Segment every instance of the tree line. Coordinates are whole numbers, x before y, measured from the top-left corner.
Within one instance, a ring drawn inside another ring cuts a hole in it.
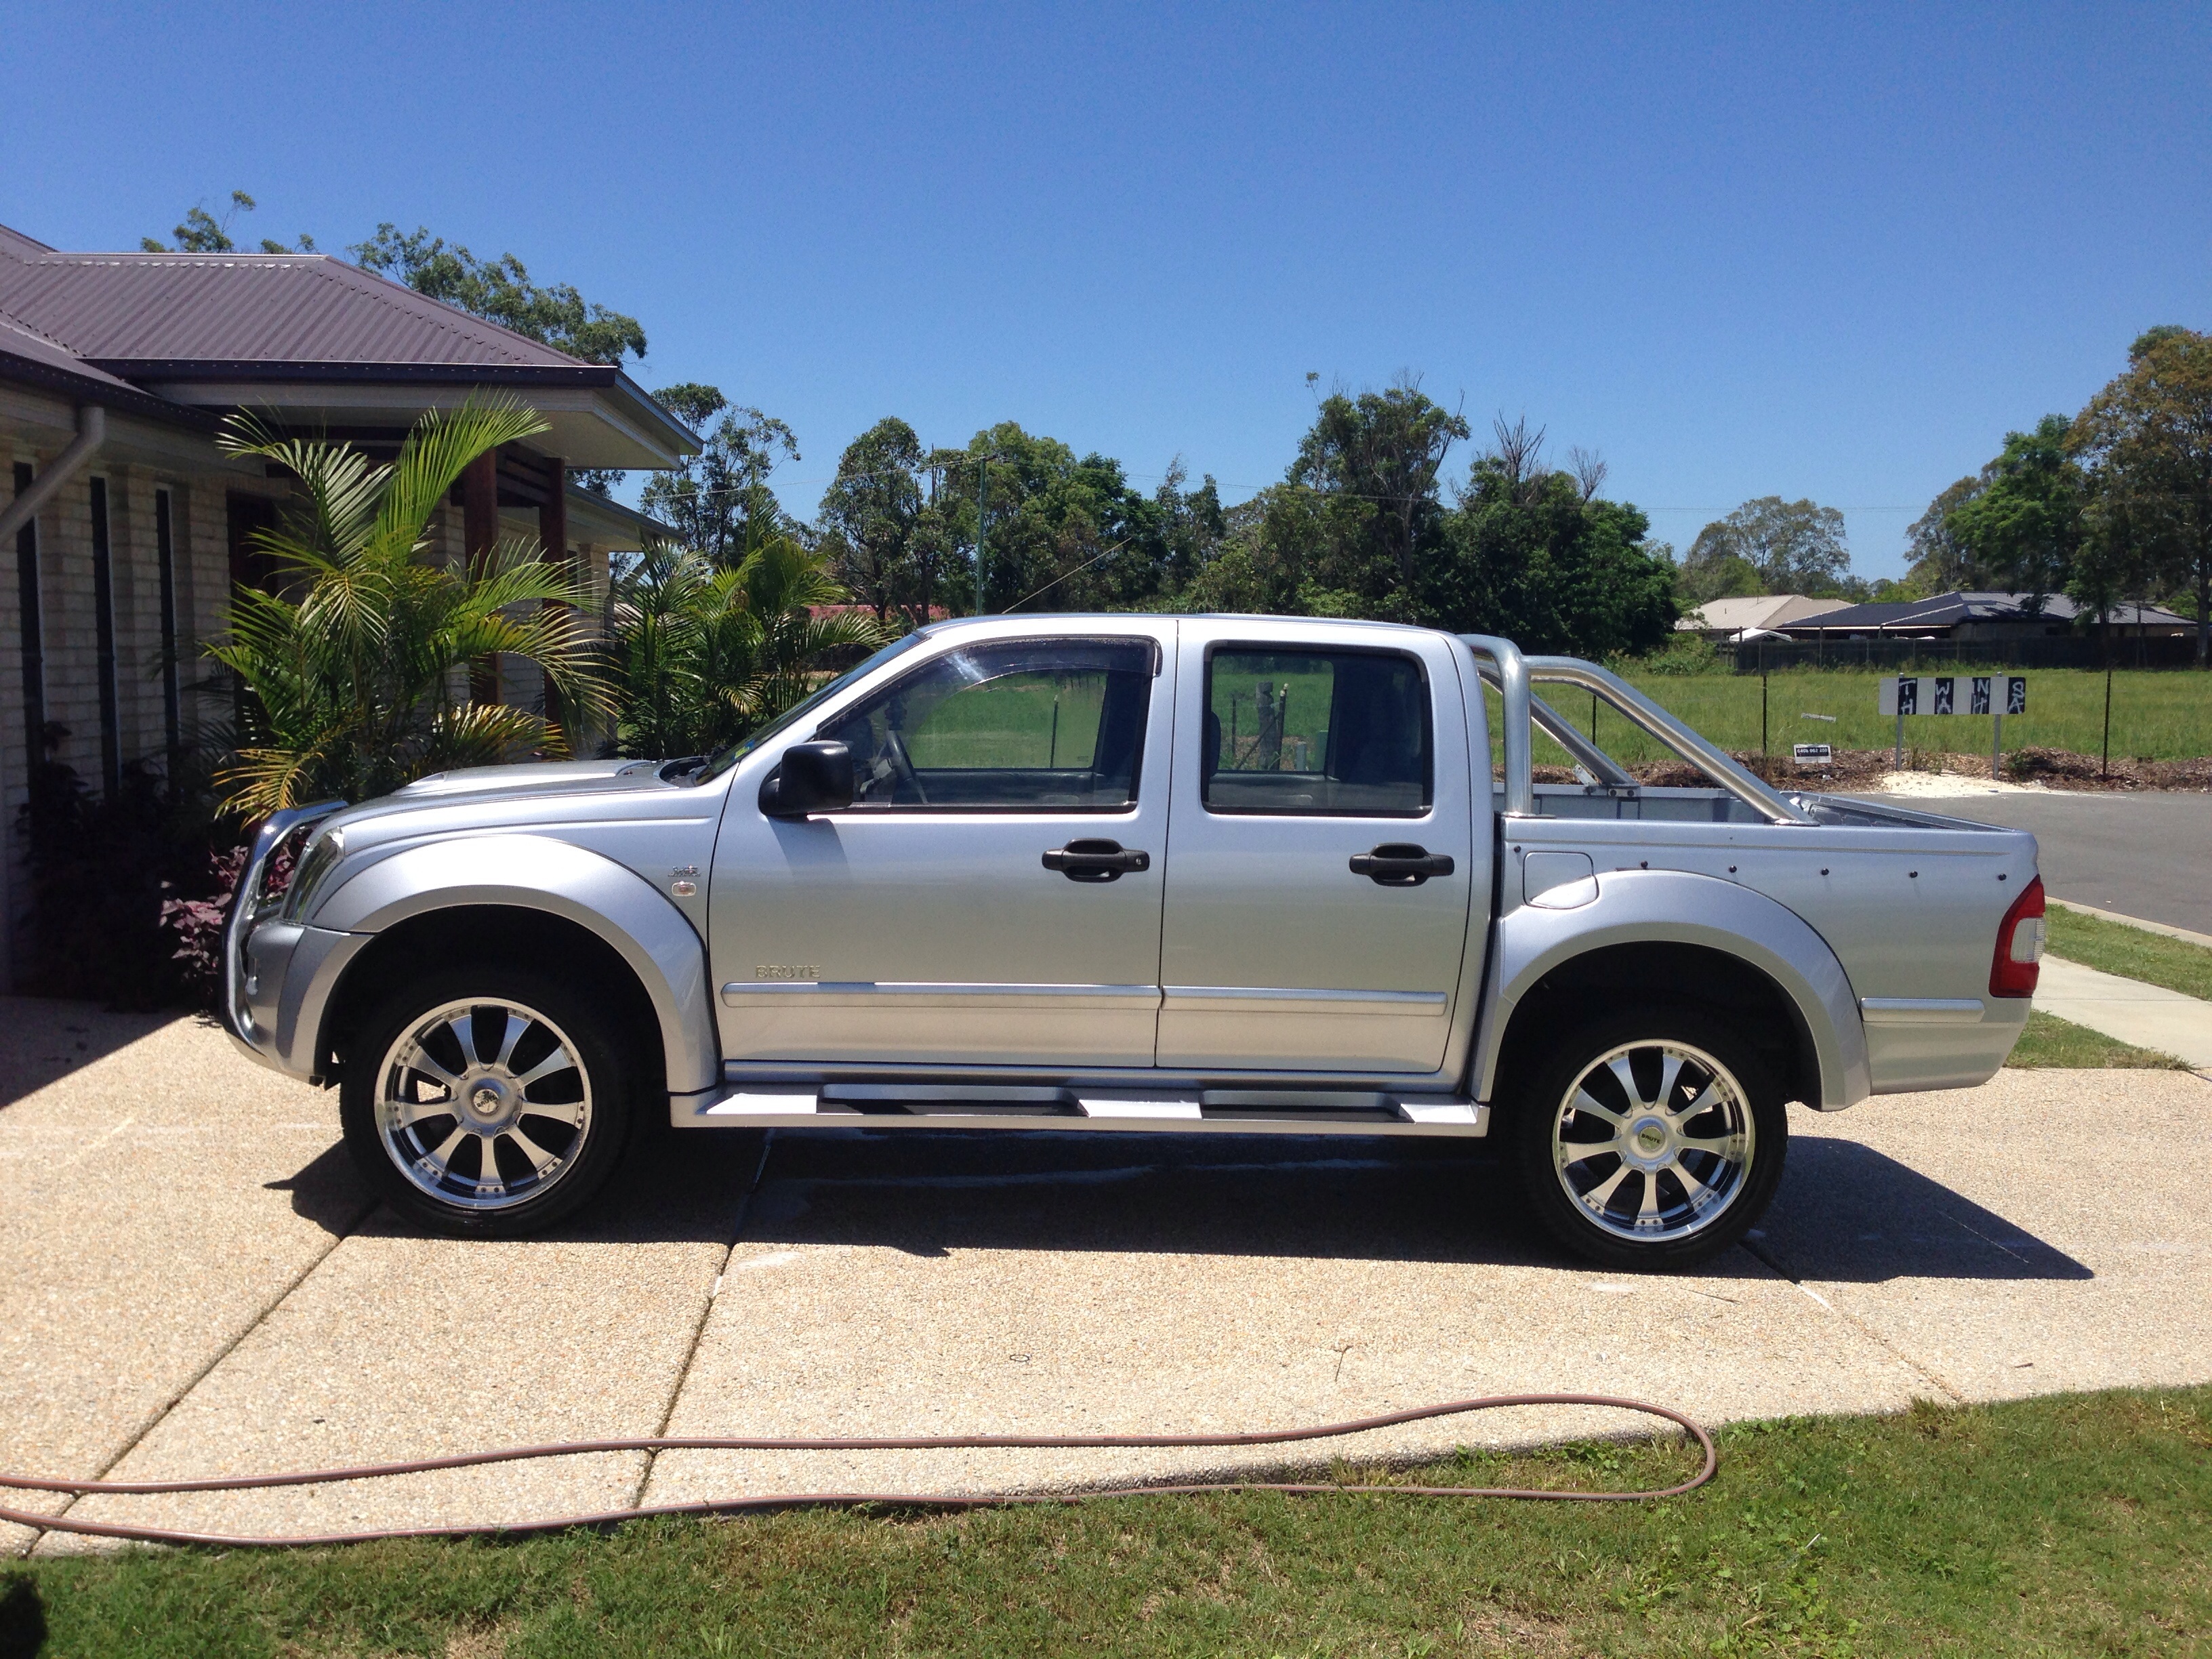
[[[2072,416],[2048,413],[2027,430],[2008,432],[1998,455],[1942,491],[1908,530],[1909,570],[1901,580],[1870,584],[1849,574],[1842,514],[1832,508],[1767,496],[1704,528],[1683,562],[1680,590],[1687,605],[1735,595],[1791,592],[1858,599],[1915,599],[1955,590],[2023,592],[2031,604],[2062,593],[2096,615],[2124,600],[2161,600],[2197,618],[2197,661],[2212,660],[2212,335],[2168,325],[2147,331],[2130,345],[2127,367]]]
[[[2143,332],[2130,347],[2129,365],[2073,416],[2047,413],[2030,430],[2009,432],[1997,457],[1941,493],[1908,532],[1913,562],[1903,586],[1910,595],[1958,588],[2003,588],[2037,595],[2063,593],[2094,611],[2134,597],[2165,599],[2197,617],[2196,657],[2200,667],[2212,660],[2212,335],[2168,325]]]
[[[1211,475],[1193,484],[1179,458],[1151,492],[1138,489],[1120,461],[1002,421],[956,446],[928,446],[903,418],[884,417],[848,444],[811,524],[787,515],[766,483],[773,465],[798,453],[790,428],[755,409],[730,406],[715,388],[686,385],[657,394],[687,420],[717,415],[700,456],[647,483],[641,506],[713,557],[743,545],[757,520],[814,549],[845,589],[885,625],[915,626],[930,615],[1103,610],[1211,611],[1366,617],[1512,635],[1530,649],[1602,656],[1648,650],[1667,638],[1679,613],[1670,549],[1650,541],[1644,513],[1604,496],[1605,464],[1577,450],[1561,468],[1545,459],[1545,433],[1499,419],[1462,481],[1447,483],[1446,462],[1471,426],[1407,378],[1382,390],[1322,395],[1281,481],[1230,506]]]

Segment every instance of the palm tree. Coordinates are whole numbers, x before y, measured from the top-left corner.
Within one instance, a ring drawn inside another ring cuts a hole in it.
[[[799,701],[811,691],[826,655],[851,648],[872,649],[886,638],[881,626],[865,613],[836,609],[848,597],[829,572],[825,560],[757,517],[748,525],[744,547],[734,565],[720,568],[702,551],[650,548],[616,586],[618,724],[625,749],[658,757],[704,753],[733,742]]]
[[[567,753],[565,733],[542,714],[471,697],[469,668],[501,653],[534,661],[571,717],[604,714],[611,706],[591,635],[579,618],[590,596],[526,535],[502,538],[486,556],[459,568],[429,562],[428,520],[470,464],[489,451],[549,429],[534,412],[500,400],[424,415],[388,466],[346,443],[276,436],[250,416],[232,416],[219,442],[228,453],[272,461],[296,476],[301,489],[276,528],[255,533],[254,544],[289,581],[282,592],[236,588],[230,629],[207,653],[234,672],[244,688],[236,748],[216,777],[224,811],[250,818],[317,798],[368,799],[447,767],[495,763],[523,752]]]

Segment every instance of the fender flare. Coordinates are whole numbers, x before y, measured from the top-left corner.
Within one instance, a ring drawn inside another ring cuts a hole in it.
[[[629,965],[649,998],[660,1027],[670,1092],[690,1094],[720,1082],[720,1057],[703,944],[688,918],[641,877],[607,857],[548,836],[501,834],[427,842],[384,857],[333,888],[314,909],[315,927],[373,935],[412,918],[442,909],[483,905],[533,909],[574,921],[607,943]]]
[[[1820,1080],[1818,1109],[1839,1111],[1863,1100],[1872,1091],[1864,1027],[1848,975],[1826,941],[1799,915],[1773,899],[1731,881],[1683,872],[1612,871],[1597,875],[1597,897],[1575,908],[1553,909],[1524,903],[1501,918],[1495,927],[1492,982],[1497,986],[1478,1030],[1474,1069],[1476,1099],[1491,1099],[1504,1038],[1520,1000],[1546,975],[1577,957],[1613,945],[1662,943],[1703,946],[1729,955],[1763,973],[1789,996],[1812,1040]]]

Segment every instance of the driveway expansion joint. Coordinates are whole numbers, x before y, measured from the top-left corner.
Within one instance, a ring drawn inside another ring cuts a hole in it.
[[[228,1341],[221,1345],[191,1376],[137,1426],[128,1442],[95,1469],[89,1479],[104,1480],[137,1450],[228,1357],[262,1328],[273,1315],[377,1209],[380,1200],[372,1197],[366,1199],[343,1227],[251,1320],[244,1323]],[[51,1533],[42,1528],[19,1553],[27,1558]],[[56,1512],[57,1517],[68,1516],[82,1499],[73,1495]]]
[[[717,1299],[742,1235],[752,1200],[762,1184],[775,1144],[776,1131],[771,1127],[764,1132],[760,1158],[751,1177],[735,1206],[729,1240],[721,1261],[699,1310],[683,1360],[678,1369],[655,1431],[655,1437],[667,1437]],[[642,1504],[659,1455],[657,1450],[647,1451],[629,1506],[635,1508]]]
[[[1741,1243],[1744,1249],[1841,1322],[1937,1388],[1955,1404],[1967,1404],[1967,1396],[1938,1373],[1894,1345],[1866,1323],[1810,1288],[1761,1243],[1747,1237]]]

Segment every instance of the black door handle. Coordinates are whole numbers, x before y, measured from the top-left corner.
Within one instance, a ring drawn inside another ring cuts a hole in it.
[[[1044,851],[1042,860],[1044,869],[1060,872],[1072,880],[1092,883],[1112,882],[1125,873],[1147,871],[1151,861],[1148,852],[1122,848],[1118,842],[1109,839],[1073,839],[1063,848]]]
[[[1405,887],[1422,885],[1431,876],[1449,876],[1456,869],[1454,859],[1447,854],[1432,854],[1416,843],[1387,843],[1376,846],[1370,853],[1352,855],[1348,865],[1352,874],[1368,876],[1378,885]]]

